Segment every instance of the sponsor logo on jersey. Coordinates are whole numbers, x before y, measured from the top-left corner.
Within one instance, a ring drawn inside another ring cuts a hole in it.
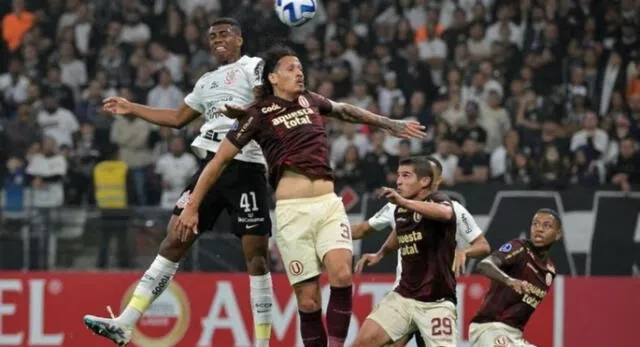
[[[238,68],[234,68],[227,72],[226,76],[225,77],[225,85],[231,85],[236,81],[237,77],[241,70]]]
[[[215,89],[219,87],[219,85],[216,81],[212,81],[209,86],[209,89]]]
[[[264,114],[269,113],[283,109],[282,108],[282,107],[274,103],[273,102],[270,106],[261,108],[261,112]]]
[[[499,251],[506,253],[510,252],[512,250],[512,246],[511,243],[507,243],[500,247]]]
[[[298,99],[298,103],[304,108],[306,108],[310,107],[310,103],[309,102],[305,97],[301,95]]]

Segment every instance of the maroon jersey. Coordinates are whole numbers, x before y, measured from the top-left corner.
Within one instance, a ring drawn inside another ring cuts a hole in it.
[[[446,222],[428,219],[416,212],[398,206],[395,211],[396,230],[401,256],[402,271],[400,281],[395,291],[404,297],[426,302],[433,302],[443,299],[456,303],[456,283],[455,274],[452,270],[456,246],[456,224],[455,215],[451,220]],[[442,193],[432,193],[426,201],[441,203],[451,206],[450,198]]]
[[[518,329],[523,330],[538,304],[543,300],[556,275],[555,267],[550,259],[545,261],[536,254],[534,246],[530,242],[517,239],[513,239],[492,254],[502,261],[501,269],[513,278],[526,281],[531,284],[531,294],[519,294],[509,287],[494,281],[491,285],[490,289],[484,300],[480,309],[472,321],[476,323],[501,322]]]
[[[227,139],[238,148],[243,148],[250,140],[255,140],[261,147],[269,167],[269,181],[275,190],[285,168],[291,168],[309,177],[333,180],[332,169],[329,162],[329,153],[328,138],[323,123],[322,115],[330,113],[332,108],[329,100],[318,94],[310,92],[305,92],[295,101],[288,101],[274,96],[270,96],[258,101],[248,108],[246,115],[238,120],[227,134]]]

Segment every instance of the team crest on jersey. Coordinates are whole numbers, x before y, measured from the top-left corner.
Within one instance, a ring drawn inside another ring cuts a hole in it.
[[[549,286],[551,285],[553,280],[553,276],[552,274],[548,272],[545,277],[545,281],[548,287]]]
[[[494,343],[494,347],[506,347],[508,344],[508,338],[505,336],[499,336],[495,338]]]
[[[240,69],[238,68],[234,68],[227,72],[224,83],[227,85],[230,85],[234,83],[237,78],[237,76],[240,72]]]
[[[188,190],[184,192],[183,193],[177,201],[176,203],[176,207],[177,207],[180,209],[184,209],[190,199],[190,191]]]
[[[416,212],[414,212],[413,217],[414,222],[419,223],[422,219],[422,215],[420,213]]]
[[[310,105],[309,101],[303,96],[301,94],[298,99],[298,103],[299,103],[301,107],[306,108],[308,108]]]
[[[507,243],[505,244],[499,248],[499,251],[506,253],[510,252],[512,249],[512,245],[509,243]]]

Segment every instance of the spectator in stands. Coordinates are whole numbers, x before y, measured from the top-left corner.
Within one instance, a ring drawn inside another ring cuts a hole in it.
[[[499,90],[493,89],[488,92],[488,98],[486,106],[482,107],[482,117],[479,122],[487,134],[486,146],[485,150],[490,153],[491,152],[503,144],[504,135],[511,129],[511,122],[506,112],[505,108],[501,105],[502,99],[502,95]]]
[[[334,165],[341,161],[346,150],[350,146],[355,146],[358,150],[360,158],[364,156],[369,149],[369,144],[365,135],[357,132],[357,126],[352,123],[343,122],[342,125],[342,135],[338,136],[332,143],[331,154],[331,160]]]
[[[597,159],[605,155],[609,145],[609,138],[607,134],[604,130],[598,128],[598,118],[594,111],[589,111],[584,118],[582,130],[577,131],[572,137],[570,147],[571,152],[575,152],[579,148],[585,146],[584,149],[588,160]]]
[[[147,122],[141,119],[128,115],[117,116],[111,129],[110,137],[111,141],[119,147],[120,158],[127,164],[132,191],[135,198],[135,202],[139,205],[147,205],[147,182],[146,178],[147,172],[151,163],[151,152],[148,147],[148,142],[151,131],[151,125]],[[125,98],[131,99],[131,94],[130,90],[126,88],[121,88],[120,95]]]
[[[436,152],[432,156],[438,160],[442,165],[442,171],[441,175],[444,185],[450,187],[455,185],[459,159],[454,153],[455,145],[454,140],[449,135],[441,137],[437,142]]]
[[[583,186],[594,186],[600,184],[600,172],[595,161],[588,161],[584,151],[582,149],[578,149],[574,154],[573,161],[570,172],[570,184],[577,184]]]
[[[80,130],[79,124],[74,114],[68,108],[60,107],[54,91],[49,90],[44,92],[43,109],[37,114],[37,121],[43,131],[44,135],[52,138],[57,146],[65,145],[71,147],[73,146],[75,133]]]
[[[58,145],[53,137],[45,137],[42,143],[42,149],[41,153],[33,155],[29,160],[26,168],[26,172],[30,179],[32,192],[33,195],[32,200],[33,206],[39,208],[49,208],[62,206],[64,202],[64,194],[63,183],[64,179],[67,174],[68,165],[66,160],[56,149]]]
[[[390,155],[384,148],[386,133],[376,130],[370,136],[370,146],[371,150],[367,153],[362,161],[363,178],[365,182],[366,189],[371,191],[394,182],[393,175],[398,165],[397,157]]]
[[[156,163],[155,169],[155,173],[160,176],[162,184],[162,193],[160,206],[164,209],[173,209],[181,194],[183,188],[191,176],[198,170],[198,164],[195,158],[192,154],[185,152],[185,144],[183,139],[179,137],[173,137],[170,141],[170,152],[161,156]]]
[[[487,155],[482,150],[478,142],[472,137],[467,137],[463,143],[461,156],[459,157],[458,166],[455,179],[456,183],[486,183],[489,177],[489,160]]]
[[[87,71],[87,67],[84,61],[77,58],[74,50],[73,43],[69,42],[60,43],[59,50],[59,66],[61,70],[61,81],[75,92],[76,100],[81,87],[86,85],[88,80]]]
[[[18,106],[17,115],[4,126],[4,139],[3,144],[7,146],[1,151],[6,153],[9,156],[14,156],[18,158],[24,158],[29,147],[33,141],[38,141],[41,137],[41,129],[37,122],[36,122],[28,104],[23,103]]]
[[[27,32],[32,28],[35,22],[35,18],[34,14],[26,10],[24,0],[12,0],[12,12],[4,16],[2,20],[2,36],[8,47],[10,52],[14,52],[19,48],[25,34]]]
[[[507,177],[513,170],[516,166],[515,163],[516,157],[520,150],[520,138],[518,132],[515,130],[510,130],[505,135],[504,144],[495,149],[491,154],[490,159],[490,171],[491,179],[498,182],[507,183]]]
[[[25,196],[25,186],[27,182],[23,160],[18,157],[10,157],[6,163],[7,169],[7,175],[3,178],[2,191],[2,195],[1,199],[3,204],[3,212],[22,212],[24,208]]]
[[[611,171],[611,175],[610,182],[620,187],[623,191],[628,192],[631,190],[631,184],[640,184],[640,152],[637,147],[637,141],[629,137],[624,139],[620,143],[620,152],[617,159],[610,169]]]
[[[183,59],[177,55],[167,50],[166,46],[160,42],[152,42],[149,46],[149,55],[151,59],[151,63],[154,68],[153,71],[155,72],[166,68],[171,74],[172,79],[174,83],[181,83],[184,77],[182,69],[183,65]]]
[[[120,42],[127,44],[138,46],[146,44],[151,38],[151,31],[149,27],[146,23],[142,22],[140,14],[136,11],[132,11],[125,14],[125,23],[122,27],[120,34]]]
[[[161,69],[158,73],[158,80],[159,82],[157,86],[150,90],[147,100],[147,105],[151,107],[170,109],[177,109],[182,104],[184,95],[178,87],[172,82],[171,75],[168,69]]]
[[[487,132],[480,123],[481,116],[480,113],[481,111],[477,102],[473,101],[469,101],[466,106],[466,117],[467,115],[466,124],[462,127],[458,128],[455,134],[457,138],[458,145],[462,147],[466,139],[473,139],[476,145],[480,147],[477,149],[483,152],[487,141]]]
[[[12,114],[14,113],[18,104],[24,102],[27,98],[27,89],[30,83],[29,78],[24,75],[21,61],[17,58],[12,58],[9,64],[9,68],[7,73],[0,75],[0,94],[4,97],[0,99],[7,108],[5,112]]]
[[[569,174],[569,161],[565,160],[561,157],[557,147],[551,145],[546,147],[544,154],[538,166],[537,171],[538,175],[536,183],[543,188],[558,189],[563,189],[568,184]]]
[[[338,187],[342,187],[349,186],[357,191],[362,191],[365,186],[363,179],[364,172],[362,163],[360,159],[357,147],[351,144],[345,151],[342,159],[337,164],[334,170],[334,174],[336,178],[336,183]]]
[[[54,95],[60,106],[68,110],[74,110],[76,105],[74,93],[70,86],[64,83],[61,78],[61,69],[55,64],[51,64],[47,70],[47,77],[43,84],[44,89],[46,93]]]

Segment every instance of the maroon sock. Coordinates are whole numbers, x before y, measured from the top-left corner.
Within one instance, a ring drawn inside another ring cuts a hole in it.
[[[340,288],[331,286],[330,297],[327,309],[327,322],[329,338],[329,347],[343,347],[348,333],[352,311],[352,286],[344,287]]]
[[[322,319],[322,311],[318,309],[318,311],[307,313],[299,311],[301,336],[305,347],[327,347],[327,338],[325,328]]]

